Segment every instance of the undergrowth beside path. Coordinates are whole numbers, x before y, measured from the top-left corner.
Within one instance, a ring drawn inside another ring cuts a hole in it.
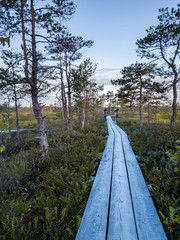
[[[141,127],[137,124],[131,125],[131,122],[125,121],[119,121],[119,125],[125,130],[128,135],[131,145],[136,156],[144,176],[152,197],[155,205],[160,217],[167,236],[169,240],[180,240],[180,199],[179,197],[180,183],[180,125],[177,124],[176,128],[174,130],[170,130],[168,125],[162,124],[145,124]]]
[[[0,163],[0,239],[5,240],[37,240],[41,239],[54,240],[71,240],[75,238],[88,198],[95,174],[97,170],[106,142],[107,127],[102,118],[93,125],[87,126],[82,130],[80,126],[75,126],[74,130],[69,132],[60,127],[59,123],[53,122],[48,125],[49,133],[48,135],[50,148],[48,158],[43,158],[38,148],[38,141],[35,137],[37,133],[33,130],[22,134],[21,142],[18,143],[13,136],[6,143],[6,153],[1,154]],[[127,133],[149,189],[167,236],[169,240],[179,240],[180,232],[180,222],[179,215],[180,209],[179,194],[180,133],[180,125],[173,130],[169,130],[169,126],[165,124],[145,124],[141,127],[137,124],[128,120],[122,120],[117,123]]]
[[[83,130],[79,127],[70,132],[55,128],[51,128],[49,134],[49,142],[50,146],[49,157],[45,159],[41,158],[41,153],[37,150],[35,141],[24,139],[20,146],[11,139],[11,144],[8,145],[11,152],[7,149],[6,158],[0,158],[0,240],[33,240],[46,239],[50,240],[67,239],[74,239],[83,214],[92,184],[92,178],[95,174],[106,143],[105,136],[107,134],[106,125],[101,122],[97,122],[96,124],[88,126]],[[12,147],[13,143],[16,148]]]

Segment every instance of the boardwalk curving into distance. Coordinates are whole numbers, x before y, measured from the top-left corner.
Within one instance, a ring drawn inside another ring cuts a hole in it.
[[[151,197],[146,185],[142,174],[128,139],[127,134],[112,121],[111,117],[107,117],[108,130],[109,134],[106,146],[97,172],[91,191],[83,216],[76,238],[76,240],[165,240],[167,239]]]

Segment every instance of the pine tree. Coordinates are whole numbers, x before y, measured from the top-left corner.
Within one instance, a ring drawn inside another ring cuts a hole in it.
[[[144,63],[135,63],[137,64],[132,64],[128,67],[124,67],[121,72],[122,76],[120,79],[115,80],[111,80],[112,85],[117,85],[121,87],[119,91],[119,96],[123,97],[124,98],[124,102],[130,102],[131,107],[132,105],[134,100],[139,102],[139,108],[140,124],[142,127],[143,123],[143,99],[145,90],[148,88],[152,81],[152,78],[154,78],[155,70],[155,65],[153,64],[148,65]]]
[[[39,93],[43,84],[45,89],[45,86],[47,82],[46,80],[42,81],[39,73],[41,73],[42,67],[40,64],[40,60],[44,60],[43,55],[38,52],[37,49],[39,45],[47,44],[48,42],[53,40],[54,36],[57,32],[61,32],[63,29],[62,21],[68,18],[73,14],[75,9],[74,5],[71,1],[67,0],[54,0],[48,4],[41,0],[41,5],[42,6],[38,7],[37,1],[33,0],[28,1],[26,0],[0,0],[0,22],[1,30],[0,35],[5,38],[9,37],[10,33],[16,34],[20,36],[21,40],[18,47],[22,47],[22,51],[21,55],[22,59],[22,64],[24,67],[24,73],[27,84],[30,86],[31,92],[32,104],[34,113],[37,120],[38,128],[40,136],[40,140],[41,150],[45,156],[48,152],[48,143],[46,129],[42,112],[43,104],[42,106],[39,100]]]
[[[173,102],[172,109],[172,114],[170,128],[174,128],[177,114],[177,85],[180,80],[180,67],[179,63],[180,55],[180,4],[177,9],[168,10],[168,8],[164,8],[159,10],[161,14],[158,16],[159,24],[156,26],[152,26],[147,30],[147,34],[144,38],[137,40],[137,44],[138,48],[137,52],[142,58],[145,57],[148,59],[153,59],[151,60],[156,61],[162,59],[164,63],[167,67],[163,71],[164,76],[168,77],[172,77]]]

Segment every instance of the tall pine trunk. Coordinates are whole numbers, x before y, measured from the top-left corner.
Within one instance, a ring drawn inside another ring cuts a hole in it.
[[[31,22],[32,30],[31,34],[32,40],[32,74],[30,79],[29,74],[28,68],[29,64],[27,53],[26,40],[25,36],[24,15],[24,4],[23,0],[21,0],[21,15],[22,31],[23,47],[25,62],[25,74],[27,82],[30,84],[31,88],[31,93],[33,109],[37,121],[38,127],[38,129],[40,137],[40,144],[44,157],[48,152],[48,144],[46,131],[44,121],[42,114],[42,108],[39,103],[38,98],[37,76],[37,60],[36,51],[35,30],[35,16],[33,2],[35,0],[31,0]]]
[[[70,82],[68,85],[68,103],[69,117],[69,128],[70,130],[73,129],[73,115],[72,102],[71,95],[71,91]]]
[[[173,129],[175,128],[175,124],[177,113],[177,85],[176,87],[178,80],[178,75],[176,71],[174,69],[174,75],[175,73],[173,83],[173,98],[172,113],[173,111],[171,119],[170,128]]]
[[[14,84],[14,99],[15,105],[16,119],[16,123],[17,137],[17,141],[21,140],[20,139],[20,134],[19,119],[18,105],[17,98],[16,87]]]
[[[33,107],[33,111],[35,115],[38,125],[38,129],[39,133],[40,143],[41,149],[43,153],[43,155],[47,155],[48,153],[48,142],[47,138],[46,129],[43,116],[42,113],[42,108],[38,100],[38,91],[35,89],[31,89],[32,103]]]
[[[86,89],[85,100],[85,121],[86,125],[89,125],[89,118],[90,112],[89,105],[88,92]]]
[[[69,130],[73,129],[73,114],[72,103],[71,88],[71,69],[70,62],[68,62],[67,57],[67,53],[65,53],[65,59],[66,69],[65,73],[66,71],[66,76],[68,89],[67,94],[68,102],[68,106],[69,120],[68,118],[69,122],[68,128]]]
[[[83,105],[82,108],[82,128],[84,129],[86,114],[85,110],[86,112],[86,107],[85,96],[85,91],[84,89],[84,93],[82,105]]]
[[[140,75],[140,91],[139,95],[140,93],[139,98],[139,108],[140,122],[140,126],[144,125],[143,124],[143,120],[142,107],[142,78]]]
[[[31,87],[32,100],[33,108],[34,113],[38,124],[38,128],[40,136],[40,143],[41,149],[44,155],[48,154],[48,144],[46,130],[44,121],[42,113],[42,108],[38,100],[38,96],[37,77],[37,58],[36,49],[35,30],[35,18],[34,5],[34,0],[31,0],[31,12],[32,18],[31,22],[32,30],[32,77],[33,87]]]
[[[84,130],[85,122],[85,102],[83,102],[83,107],[82,114],[83,112],[82,123],[82,127]]]
[[[66,96],[64,83],[63,78],[63,71],[61,68],[61,74],[60,72],[61,76],[61,96],[63,111],[65,121],[66,125],[66,129],[69,130],[69,124],[67,112],[67,101]],[[60,63],[61,65],[61,61],[60,59]]]

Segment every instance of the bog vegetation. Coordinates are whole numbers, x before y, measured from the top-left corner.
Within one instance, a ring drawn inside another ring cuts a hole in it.
[[[44,114],[49,114],[45,121],[48,129],[49,149],[49,155],[45,159],[41,154],[38,142],[34,115],[29,115],[31,108],[20,108],[20,126],[26,129],[20,133],[20,140],[18,143],[16,133],[9,130],[0,135],[6,148],[1,154],[0,167],[0,238],[5,240],[8,239],[74,239],[84,211],[95,174],[103,152],[106,143],[107,127],[102,116],[103,108],[94,122],[92,114],[89,122],[91,123],[83,128],[76,117],[73,131],[67,131],[60,115],[60,108],[52,107],[44,107]],[[179,198],[178,194],[179,186],[180,138],[179,140],[180,116],[178,116],[178,122],[176,128],[172,130],[169,129],[168,114],[161,113],[151,114],[151,121],[149,125],[147,120],[143,127],[138,124],[138,114],[137,109],[133,109],[124,109],[124,112],[120,116],[118,123],[127,133],[134,151],[136,155],[157,210],[161,219],[163,226],[169,239],[178,239],[180,222],[179,215]],[[10,127],[15,126],[15,112],[10,109]],[[3,120],[0,127],[4,126]],[[1,116],[5,113],[1,112]]]
[[[107,133],[105,125],[102,121],[97,120],[96,124],[92,124],[82,129],[80,125],[75,124],[73,131],[69,132],[65,129],[65,125],[51,108],[45,111],[51,114],[46,121],[48,127],[49,149],[49,153],[48,157],[44,158],[39,150],[36,129],[34,128],[35,116],[28,117],[29,109],[22,109],[22,126],[26,127],[25,131],[21,132],[21,139],[18,143],[16,140],[16,133],[11,132],[7,139],[6,133],[2,134],[3,141],[6,146],[6,150],[1,154],[0,165],[0,235],[0,239],[22,239],[26,240],[31,239],[74,239],[84,210],[93,181],[106,141],[104,137]],[[24,114],[26,110],[28,114]]]
[[[179,200],[178,193],[179,189],[180,131],[180,120],[178,100],[178,85],[180,81],[180,5],[175,9],[159,9],[158,26],[150,26],[145,37],[137,41],[137,54],[142,58],[146,58],[146,62],[137,62],[123,68],[120,73],[120,77],[110,81],[119,88],[116,94],[112,91],[103,94],[103,85],[98,85],[92,77],[98,65],[87,59],[78,65],[76,61],[81,59],[85,47],[90,48],[93,44],[93,40],[86,40],[80,36],[73,36],[67,29],[65,25],[77,8],[71,0],[38,1],[34,0],[0,0],[0,56],[4,65],[0,69],[0,239],[4,240],[59,239],[74,239],[80,222],[106,141],[107,128],[103,118],[104,107],[108,105],[108,114],[112,115],[115,108],[119,108],[120,119],[119,124],[128,134],[148,186],[169,240],[178,240],[180,236]],[[56,96],[56,102],[53,106],[45,107],[43,98],[50,94]],[[27,108],[20,106],[24,100],[31,101],[32,107]],[[16,35],[18,40],[15,47],[13,39]]]

